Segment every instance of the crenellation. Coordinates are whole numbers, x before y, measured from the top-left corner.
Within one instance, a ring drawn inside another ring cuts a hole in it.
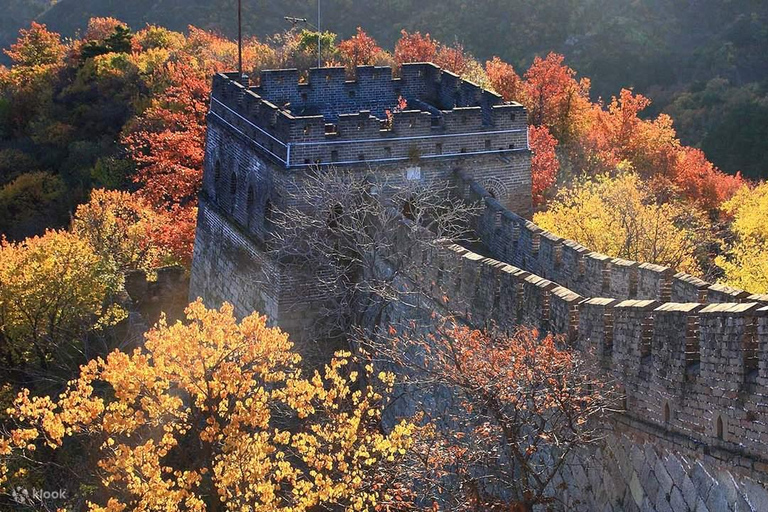
[[[525,109],[431,64],[404,64],[396,78],[390,68],[358,67],[353,81],[342,68],[314,69],[304,79],[294,70],[266,71],[256,87],[230,73],[214,76],[190,295],[202,295],[211,306],[228,299],[240,315],[258,309],[295,336],[311,328],[324,299],[308,274],[274,259],[268,250],[273,239],[275,210],[284,206],[313,207],[300,202],[304,173],[310,166],[335,165],[362,176],[384,175],[398,185],[415,178],[423,183],[450,181],[464,200],[482,206],[471,226],[483,245],[484,256],[444,240],[418,245],[399,237],[396,246],[407,247],[403,288],[414,295],[408,305],[396,305],[424,322],[436,311],[477,327],[494,327],[509,333],[522,324],[565,337],[572,345],[598,356],[603,369],[627,392],[626,413],[621,416],[652,443],[681,447],[723,467],[768,472],[764,453],[768,432],[768,297],[714,284],[664,266],[609,257],[543,229],[526,218],[531,212],[531,181]],[[661,467],[647,466],[638,475],[658,502]],[[395,111],[400,95],[409,103],[404,111]],[[402,219],[403,231],[416,229],[408,219]],[[385,322],[397,319],[396,312],[386,311]],[[646,453],[637,459],[654,460],[653,454]]]
[[[608,287],[611,296],[620,297],[626,297],[630,299],[638,298],[638,268],[639,264],[636,262],[613,257],[610,262],[610,270]]]
[[[719,284],[712,284],[707,287],[706,294],[706,301],[710,303],[727,302],[744,302],[750,295],[748,292],[731,287]]]
[[[657,298],[663,301],[672,301],[672,277],[674,274],[674,270],[664,266],[647,263],[640,263],[637,267],[637,298],[644,299]]]

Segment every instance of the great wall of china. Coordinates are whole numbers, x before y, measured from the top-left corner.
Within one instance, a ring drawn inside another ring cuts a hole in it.
[[[519,127],[524,111],[517,105],[501,105],[495,96],[429,65],[403,66],[402,78],[382,80],[388,70],[363,68],[355,84],[343,79],[343,70],[313,70],[307,84],[299,84],[295,71],[265,73],[259,86],[249,88],[222,74],[215,80],[209,125],[205,175],[192,274],[191,296],[203,296],[210,306],[228,299],[242,313],[257,310],[275,317],[280,325],[299,328],[315,298],[308,282],[270,259],[265,250],[272,204],[280,204],[280,190],[301,186],[301,170],[308,165],[355,165],[354,172],[370,172],[372,166],[408,180],[418,167],[419,178],[452,180],[463,199],[484,205],[472,226],[487,254],[481,255],[453,243],[427,250],[408,243],[408,278],[420,297],[418,313],[393,305],[381,322],[394,322],[448,308],[476,326],[493,325],[506,330],[522,323],[567,336],[578,348],[593,352],[626,393],[626,412],[614,418],[608,443],[576,460],[564,470],[562,498],[566,510],[603,511],[767,511],[768,501],[768,297],[705,282],[669,268],[608,257],[546,231],[524,218],[530,211],[530,199],[520,194],[531,182],[519,173],[524,164]],[[411,105],[426,94],[439,104],[435,115],[427,101],[419,112],[395,113],[393,125],[382,126],[379,112],[398,95],[409,95]],[[350,116],[312,110],[311,104],[347,103],[346,110],[368,109]],[[278,96],[290,109],[279,107],[258,95]],[[390,98],[383,104],[361,101],[372,96]],[[374,84],[375,90],[361,90],[363,78]],[[500,169],[494,158],[507,158]]]

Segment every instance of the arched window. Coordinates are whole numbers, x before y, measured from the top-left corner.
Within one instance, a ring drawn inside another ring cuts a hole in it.
[[[237,191],[237,175],[233,172],[230,178],[230,196],[229,198],[230,202],[229,206],[231,211],[234,212],[235,207],[235,203]]]
[[[246,223],[247,227],[250,227],[252,220],[254,209],[255,198],[254,193],[253,185],[250,183],[247,191],[246,208],[246,216],[247,214]]]
[[[669,403],[665,402],[664,405],[663,411],[663,415],[664,423],[669,423],[671,419],[671,413]]]
[[[715,432],[717,439],[724,440],[724,423],[722,418],[719,414],[716,419]]]

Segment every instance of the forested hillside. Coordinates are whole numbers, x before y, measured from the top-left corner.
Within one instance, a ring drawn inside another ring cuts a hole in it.
[[[13,62],[11,68],[0,67],[0,233],[17,241],[48,228],[66,226],[77,205],[88,201],[92,189],[128,190],[133,195],[102,200],[95,206],[148,238],[146,265],[167,261],[188,262],[194,237],[196,201],[201,179],[206,114],[211,74],[236,67],[238,47],[234,41],[194,27],[186,34],[151,25],[136,32],[114,18],[92,18],[82,36],[66,42],[43,25],[33,23],[6,52]],[[398,66],[404,62],[430,61],[528,107],[533,165],[533,196],[539,211],[537,223],[610,255],[666,265],[713,280],[720,279],[758,292],[768,289],[764,243],[768,235],[754,220],[765,200],[764,186],[752,190],[753,183],[721,171],[698,149],[685,145],[677,135],[671,116],[648,113],[652,102],[642,94],[623,88],[608,101],[594,101],[591,81],[566,64],[564,56],[554,53],[535,58],[526,71],[496,57],[484,62],[475,58],[458,42],[443,43],[423,33],[403,31],[390,51],[360,28],[354,36],[340,41],[330,32],[323,33],[323,60],[330,65],[346,65],[351,75],[358,64]],[[316,62],[317,33],[297,29],[265,42],[249,37],[244,46],[244,66],[255,78],[263,68],[297,67],[305,70]],[[723,81],[681,98],[693,105],[711,106],[717,91],[737,116],[745,110],[738,97],[725,95]],[[697,128],[707,116],[706,108],[699,108],[694,116],[680,106],[683,123]],[[734,119],[729,112],[723,120],[748,130],[747,115]],[[762,141],[746,138],[741,144],[755,155]],[[637,226],[656,226],[652,231],[637,230]],[[713,141],[722,148],[724,136]],[[757,119],[754,129],[765,129]],[[754,96],[757,90],[743,87]]]
[[[529,66],[535,56],[553,51],[566,55],[567,63],[592,80],[592,96],[608,99],[623,87],[631,87],[655,100],[648,114],[664,111],[674,113],[679,134],[684,143],[702,148],[713,162],[731,174],[740,171],[749,176],[766,176],[768,161],[763,127],[768,123],[768,97],[765,82],[768,77],[768,61],[763,57],[768,46],[768,4],[757,0],[722,1],[630,0],[525,0],[469,2],[465,0],[358,2],[347,0],[324,0],[322,27],[344,37],[351,36],[360,24],[385,47],[392,47],[402,30],[427,32],[439,40],[459,43],[483,61],[496,55],[518,67]],[[122,20],[135,30],[149,23],[184,32],[190,24],[231,37],[235,35],[235,0],[208,1],[196,0],[137,0],[130,2],[105,0],[12,0],[0,28],[0,42],[6,47],[15,37],[15,32],[35,17],[66,37],[84,30],[90,16],[111,16]],[[314,0],[244,0],[245,33],[263,38],[290,28],[283,16],[305,17],[316,24],[316,4]]]
[[[157,318],[179,300],[161,300],[160,275],[182,276],[190,264],[202,177],[211,76],[237,66],[237,43],[216,31],[184,26],[185,15],[198,12],[204,25],[222,29],[229,11],[200,2],[173,11],[157,2],[116,2],[135,29],[115,18],[91,17],[77,36],[68,38],[35,21],[21,28],[4,51],[9,65],[0,65],[0,510],[20,503],[18,489],[61,489],[45,510],[238,510],[259,508],[266,510],[411,510],[417,496],[446,496],[457,503],[453,510],[528,510],[554,502],[547,490],[561,464],[548,462],[598,438],[595,415],[620,407],[610,382],[597,381],[564,341],[528,328],[499,335],[459,327],[412,339],[392,327],[381,331],[386,368],[408,364],[424,369],[422,353],[435,359],[408,384],[429,383],[429,390],[461,389],[454,402],[462,411],[440,424],[463,425],[460,432],[443,432],[421,414],[384,432],[381,419],[396,376],[373,366],[380,356],[342,349],[312,373],[286,335],[257,313],[238,320],[231,305],[210,311],[198,300],[187,308],[185,322]],[[530,20],[499,4],[478,19],[479,4],[427,17],[431,4],[390,3],[380,8],[350,2],[339,20],[370,20],[381,42],[360,28],[341,36],[297,28],[270,38],[249,37],[244,41],[243,68],[256,81],[264,69],[296,67],[303,73],[315,64],[319,41],[325,65],[344,66],[352,79],[358,65],[388,65],[397,76],[405,63],[429,61],[527,107],[535,223],[606,255],[662,265],[755,293],[768,293],[768,183],[721,170],[704,152],[680,139],[674,121],[638,89],[618,87],[606,97],[574,62],[611,51],[626,71],[664,83],[643,85],[653,96],[666,97],[680,127],[739,169],[733,147],[754,159],[754,169],[764,170],[766,90],[761,84],[761,14],[740,27],[729,2],[710,22],[717,38],[707,42],[671,30],[643,40],[655,25],[638,23],[636,32],[617,30],[620,36],[646,42],[623,49],[596,33],[578,38],[571,19],[557,23],[558,16],[586,16],[594,4],[529,3]],[[386,211],[388,237],[403,221],[362,176],[361,198],[340,213],[360,208],[359,229],[338,218],[335,199],[308,221],[325,251],[307,250],[344,267],[344,278],[329,280],[354,289],[362,258],[392,277],[400,275],[383,262],[370,211]],[[87,3],[63,0],[40,17],[71,31],[89,15]],[[695,22],[693,12],[645,2],[646,14],[667,28]],[[446,196],[421,218],[452,218],[445,209],[473,210],[473,205]],[[530,467],[538,450],[546,454],[548,477],[520,477],[514,459]],[[474,476],[489,463],[500,470],[487,489],[505,491],[500,496],[481,494]],[[142,23],[156,11],[184,32]],[[408,22],[424,31],[402,31],[394,13],[411,6]],[[647,60],[649,68],[633,67],[639,52],[655,56],[660,48],[668,60]],[[695,52],[717,39],[730,56]],[[482,32],[485,19],[485,48],[470,45],[469,36]],[[273,218],[283,223],[291,212],[276,204]],[[749,35],[752,26],[757,32],[731,47],[722,38]],[[610,83],[607,68],[584,66]],[[479,411],[477,422],[464,429],[466,414]],[[569,53],[544,52],[549,43]],[[405,195],[408,212],[421,210]],[[339,238],[350,231],[366,236]],[[408,107],[405,97],[392,109]],[[452,20],[467,19],[465,30]]]

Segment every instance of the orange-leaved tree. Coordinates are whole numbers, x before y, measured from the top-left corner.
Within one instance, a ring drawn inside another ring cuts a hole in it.
[[[178,226],[169,214],[156,211],[140,196],[126,192],[96,189],[92,191],[89,202],[78,206],[73,219],[71,228],[73,233],[89,242],[95,250],[119,272],[138,269],[150,271],[162,265],[183,261],[185,256],[189,251],[186,246],[179,247],[168,241],[164,234],[169,226]]]
[[[187,308],[187,322],[158,326],[147,333],[145,347],[128,354],[117,351],[82,367],[81,373],[57,399],[21,393],[10,413],[17,426],[0,439],[0,473],[9,487],[24,479],[23,462],[46,450],[58,450],[83,438],[94,444],[94,464],[89,476],[99,489],[91,495],[90,511],[143,510],[266,510],[309,510],[336,507],[348,510],[370,510],[391,500],[398,494],[396,467],[411,446],[415,425],[399,422],[387,435],[379,429],[381,396],[370,387],[377,380],[390,387],[393,377],[385,373],[374,374],[370,365],[359,369],[350,363],[349,353],[338,352],[321,373],[305,376],[300,368],[300,360],[285,332],[266,326],[266,318],[255,313],[238,322],[230,305],[210,311],[198,300]]]
[[[509,335],[447,324],[438,326],[436,333],[429,336],[412,336],[392,329],[380,352],[404,369],[405,391],[441,397],[439,401],[416,399],[417,407],[425,407],[424,414],[437,424],[432,444],[417,444],[422,466],[420,495],[425,501],[433,499],[453,510],[500,510],[527,511],[556,501],[555,490],[560,472],[575,450],[597,442],[601,439],[600,418],[619,403],[617,389],[601,377],[588,356],[572,350],[562,338],[541,335],[536,329],[522,327]]]
[[[465,52],[463,45],[456,43],[452,46],[444,45],[440,45],[434,59],[435,63],[443,69],[450,71],[460,76],[464,76],[468,69],[473,58]]]
[[[159,214],[169,219],[174,219],[173,223],[157,224],[154,236],[170,246],[175,256],[188,263],[191,259],[196,213],[197,194],[201,187],[205,136],[205,118],[210,87],[207,77],[203,76],[191,62],[168,62],[164,67],[171,85],[153,99],[151,106],[124,130],[123,140],[138,168],[135,180],[141,184],[138,194],[146,199]]]
[[[204,152],[205,118],[210,87],[208,80],[189,63],[179,62],[168,62],[166,69],[171,85],[153,100],[151,106],[128,127],[122,139],[139,168],[135,180],[142,184],[141,192],[155,207],[194,204],[201,184]]]
[[[520,77],[515,71],[513,66],[503,61],[499,57],[495,57],[491,60],[486,62],[485,68],[491,87],[506,101],[517,101],[523,103],[522,95],[524,92],[523,84]]]
[[[12,65],[10,70],[0,66],[0,94],[7,93],[12,97],[9,119],[13,130],[23,130],[49,103],[53,95],[53,84],[57,72],[63,65],[66,48],[62,42],[59,34],[48,30],[45,25],[32,22],[30,29],[20,29],[18,41],[3,52],[11,59]]]
[[[396,43],[394,56],[397,63],[400,64],[411,62],[434,62],[438,48],[438,43],[432,39],[428,33],[423,35],[419,32],[409,33],[405,30],[401,30],[401,37]]]
[[[352,68],[362,65],[371,65],[375,64],[377,57],[384,51],[378,45],[375,40],[359,27],[355,35],[339,43],[338,48],[340,55],[347,66]]]
[[[529,126],[528,130],[529,144],[532,153],[531,162],[532,187],[533,205],[539,205],[544,201],[545,193],[555,184],[560,166],[555,149],[558,143],[545,126]]]
[[[529,112],[529,123],[536,126],[545,125],[562,142],[568,141],[579,135],[583,126],[584,118],[592,107],[589,97],[590,81],[586,78],[576,79],[576,72],[563,64],[564,56],[550,52],[544,59],[537,57],[524,76],[525,80],[521,98]]]

